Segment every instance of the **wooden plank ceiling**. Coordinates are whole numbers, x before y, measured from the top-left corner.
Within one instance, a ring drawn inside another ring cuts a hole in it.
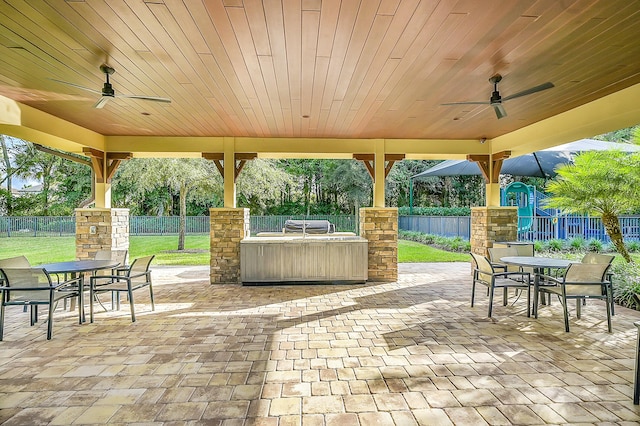
[[[493,138],[640,82],[640,0],[181,0],[4,0],[0,6],[0,94],[105,135],[226,136],[360,138]],[[441,106],[445,102],[488,101],[493,89],[487,79],[497,72],[504,76],[499,88],[503,97],[550,80],[556,87],[504,103],[508,116],[498,121],[492,108],[482,105]],[[61,80],[100,91],[105,80],[98,67],[104,62],[116,69],[110,80],[117,93],[169,97],[171,104],[123,98],[112,100],[102,109],[91,108],[100,95],[51,80]]]

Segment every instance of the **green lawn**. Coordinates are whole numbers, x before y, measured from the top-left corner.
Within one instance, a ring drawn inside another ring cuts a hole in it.
[[[168,252],[177,248],[177,236],[131,236],[130,241],[130,259],[152,254],[157,255],[154,264],[167,265],[209,265],[209,235],[186,236],[186,249],[197,250],[207,250],[203,253],[172,253]],[[0,259],[24,254],[33,265],[52,262],[66,261],[75,259],[75,237],[12,237],[8,238],[0,238]],[[399,262],[438,262],[469,261],[469,256],[465,253],[451,253],[414,242],[399,240]]]
[[[434,262],[466,262],[470,261],[470,255],[467,253],[458,253],[450,252],[434,248],[430,246],[411,241],[403,240],[399,240],[398,245],[398,262],[403,263]]]

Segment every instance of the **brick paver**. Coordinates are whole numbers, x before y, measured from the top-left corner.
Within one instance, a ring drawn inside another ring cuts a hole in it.
[[[45,311],[36,326],[29,327],[29,315],[17,307],[6,308],[5,340],[0,343],[0,424],[157,424],[194,423],[236,425],[314,425],[585,424],[639,424],[640,409],[632,404],[636,331],[633,322],[640,320],[640,313],[617,306],[611,334],[607,333],[604,304],[589,300],[579,321],[571,305],[571,332],[565,334],[560,303],[541,307],[539,319],[527,318],[524,300],[511,299],[505,307],[497,297],[493,319],[486,319],[486,294],[478,293],[476,306],[471,309],[469,264],[400,264],[398,282],[360,285],[297,285],[244,287],[237,285],[210,285],[207,268],[158,267],[154,269],[156,309],[153,313],[143,291],[136,297],[136,323],[131,323],[126,302],[119,311],[97,309],[95,324],[77,325],[74,312],[56,311],[53,340],[46,341]]]

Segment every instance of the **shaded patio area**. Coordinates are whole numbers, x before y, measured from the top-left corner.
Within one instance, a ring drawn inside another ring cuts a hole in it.
[[[481,293],[471,309],[469,263],[449,264],[400,264],[398,282],[360,285],[316,285],[247,287],[209,284],[208,267],[154,267],[155,312],[151,312],[145,292],[137,292],[137,323],[131,323],[127,304],[119,311],[104,311],[98,306],[95,323],[78,326],[76,313],[57,311],[53,339],[47,342],[44,318],[34,327],[29,327],[28,314],[15,307],[7,308],[4,342],[0,342],[0,424],[81,424],[102,423],[260,425],[372,425],[624,423],[637,424],[640,420],[640,409],[632,404],[636,328],[632,324],[640,318],[640,313],[616,306],[612,334],[606,333],[605,305],[589,300],[579,321],[573,315],[570,334],[563,331],[561,304],[541,307],[539,320],[526,318],[524,299],[504,307],[496,300],[493,320],[486,319],[487,297]]]

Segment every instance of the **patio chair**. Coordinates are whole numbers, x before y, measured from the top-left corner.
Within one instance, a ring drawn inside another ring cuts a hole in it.
[[[78,297],[78,286],[79,278],[53,283],[49,274],[44,269],[36,268],[0,268],[0,274],[2,278],[0,312],[0,342],[3,338],[3,333],[5,310],[5,306],[15,305],[22,306],[31,306],[31,327],[37,322],[37,305],[47,305],[49,310],[48,317],[47,340],[52,338],[53,313],[59,300]],[[79,305],[78,313],[80,321],[81,310]]]
[[[134,260],[128,269],[112,275],[97,275],[90,277],[90,322],[93,322],[93,306],[94,296],[101,293],[110,292],[127,292],[130,306],[132,322],[135,322],[135,316],[133,291],[145,287],[149,287],[150,298],[152,310],[155,310],[152,285],[150,265],[155,256],[148,256]]]
[[[489,319],[492,315],[492,308],[495,288],[503,288],[503,305],[506,306],[507,302],[507,288],[514,288],[525,291],[527,296],[527,316],[530,316],[530,293],[529,288],[530,274],[526,272],[513,272],[497,271],[487,257],[471,253],[474,264],[473,269],[472,289],[471,298],[471,307],[474,306],[475,291],[476,283],[487,286],[489,299],[488,314]]]
[[[102,250],[98,250],[94,256],[94,260],[111,260],[119,263],[119,267],[109,270],[98,270],[94,272],[94,275],[117,275],[125,273],[128,268],[127,264],[128,256],[128,250],[113,250],[106,249]],[[120,293],[115,291],[111,293],[112,309],[120,310]],[[96,294],[96,299],[103,309],[107,310]]]
[[[23,255],[4,259],[0,259],[0,268],[30,268],[31,265],[27,258]],[[27,306],[25,305],[22,312],[27,312]],[[37,306],[35,314],[32,311],[32,314],[37,316]],[[0,286],[3,281],[0,275]]]
[[[597,263],[605,264],[611,264],[616,256],[612,255],[608,255],[590,252],[585,254],[581,261],[583,263],[599,264]],[[613,299],[613,286],[612,282],[613,274],[609,269],[605,278],[608,282],[612,296],[611,305],[611,315],[614,316],[616,311],[614,309],[615,303]]]
[[[557,284],[556,286],[548,286],[540,287],[540,292],[557,295],[563,305],[563,309],[565,325],[565,331],[569,333],[569,318],[567,300],[572,299],[578,300],[587,298],[602,299],[606,300],[608,331],[612,332],[611,319],[611,304],[612,300],[611,289],[606,277],[610,265],[601,263],[596,264],[582,263],[571,263],[562,276],[558,278],[550,276],[545,277],[549,282]],[[577,302],[576,309],[577,318],[581,318],[581,304]],[[537,302],[534,310],[537,316]]]

